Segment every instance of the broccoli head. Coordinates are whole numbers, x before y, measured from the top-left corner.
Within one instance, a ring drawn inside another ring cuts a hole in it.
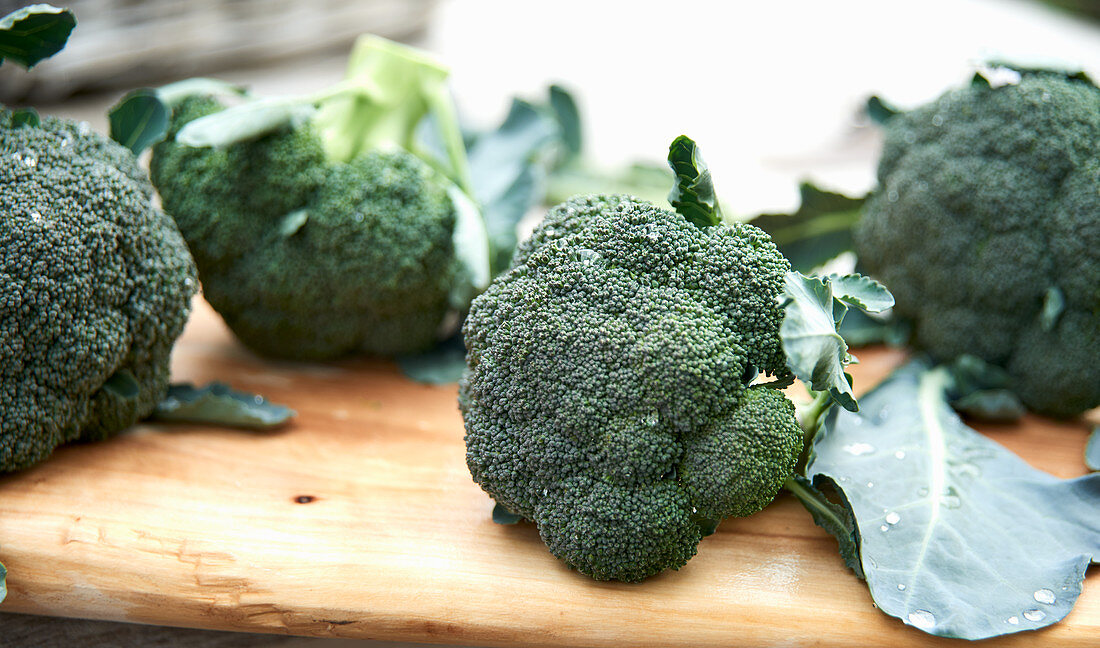
[[[263,355],[303,359],[326,359],[354,352],[390,355],[415,351],[431,346],[450,307],[449,295],[462,274],[454,250],[455,209],[442,176],[408,152],[368,151],[347,162],[328,159],[318,134],[307,124],[221,149],[187,147],[172,140],[178,129],[195,118],[224,109],[219,100],[208,97],[190,97],[174,109],[169,141],[156,145],[150,169],[166,210],[175,218],[195,257],[206,297],[242,342]]]
[[[474,301],[464,327],[468,368],[460,387],[460,404],[466,427],[467,463],[474,479],[504,508],[535,522],[550,551],[574,568],[597,579],[640,580],[663,570],[680,568],[693,556],[700,540],[724,517],[750,515],[769,503],[793,469],[803,443],[792,405],[776,388],[749,384],[760,371],[783,377],[789,375],[779,336],[782,313],[778,300],[789,265],[764,232],[745,224],[698,227],[678,214],[626,196],[578,197],[554,208],[514,256],[512,267]]]
[[[42,460],[59,445],[70,441],[102,439],[149,415],[167,390],[170,350],[183,328],[197,284],[193,261],[174,222],[151,204],[152,188],[131,152],[91,130],[87,125],[44,116],[38,124],[21,122],[12,111],[0,108],[0,175],[5,179],[0,197],[0,470],[17,470]]]
[[[980,76],[968,87],[951,91],[931,103],[891,118],[886,125],[886,139],[878,171],[878,187],[869,200],[855,234],[860,261],[894,293],[897,313],[914,324],[915,343],[943,362],[968,353],[1008,370],[1018,396],[1032,410],[1058,416],[1072,416],[1100,404],[1100,255],[1100,107],[1100,90],[1084,77],[1024,69],[1015,83],[994,87]]]
[[[150,173],[168,213],[176,219],[195,256],[206,297],[242,342],[263,355],[319,361],[353,353],[396,355],[425,350],[458,322],[451,314],[466,308],[473,293],[488,284],[489,262],[488,241],[482,216],[470,196],[468,164],[461,134],[445,85],[446,71],[419,51],[370,36],[360,40],[351,56],[346,80],[326,90],[300,97],[270,99],[242,96],[211,80],[189,80],[160,89],[159,97],[172,108],[166,139],[154,147]],[[431,114],[445,157],[421,150],[416,137],[417,126]]]

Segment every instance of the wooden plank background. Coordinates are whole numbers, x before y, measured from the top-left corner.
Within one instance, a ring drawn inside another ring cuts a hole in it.
[[[0,610],[213,629],[480,645],[589,646],[688,645],[922,646],[944,644],[875,610],[865,585],[844,568],[833,541],[791,497],[782,497],[757,517],[726,521],[685,568],[632,585],[596,582],[568,569],[546,551],[533,525],[499,526],[490,522],[491,501],[470,479],[464,461],[463,431],[453,388],[418,385],[405,380],[388,361],[360,360],[326,366],[262,361],[239,346],[205,303],[197,299],[195,312],[173,358],[176,380],[222,380],[297,408],[298,420],[281,432],[255,433],[178,425],[144,424],[109,442],[64,448],[42,466],[0,480],[0,559],[8,566],[9,595]],[[982,429],[1041,469],[1066,478],[1082,474],[1087,422],[1060,423],[1029,417],[1019,426],[986,426]],[[1049,629],[986,642],[987,646],[1095,646],[1100,637],[1100,582],[1093,568],[1077,607],[1065,621]],[[903,359],[898,351],[864,350],[854,372],[858,387],[867,388]]]

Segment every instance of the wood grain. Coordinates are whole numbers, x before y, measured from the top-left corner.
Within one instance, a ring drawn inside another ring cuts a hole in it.
[[[174,357],[175,378],[202,382],[218,378],[297,408],[297,422],[279,432],[262,434],[176,425],[141,425],[110,442],[64,448],[42,466],[0,480],[0,558],[9,568],[7,611],[216,629],[482,645],[585,646],[691,645],[696,646],[923,646],[943,643],[875,610],[864,584],[846,571],[832,539],[790,497],[782,497],[757,517],[726,521],[685,568],[633,585],[595,582],[568,569],[547,552],[532,524],[502,527],[490,522],[491,500],[469,479],[454,388],[418,385],[405,380],[388,361],[355,361],[326,366],[264,362],[238,346],[206,304],[200,302]],[[1030,417],[1020,426],[985,427],[992,437],[1029,459],[1034,466],[1066,478],[1082,474],[1086,422],[1061,423]],[[1100,584],[1094,568],[1073,614],[1051,629],[990,641],[983,645],[1095,646],[1100,636]],[[869,386],[904,358],[898,351],[865,350],[855,370],[857,385]]]

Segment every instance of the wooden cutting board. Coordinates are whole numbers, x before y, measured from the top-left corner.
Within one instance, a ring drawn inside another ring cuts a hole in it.
[[[463,426],[455,402],[455,388],[419,385],[404,379],[389,361],[355,361],[326,366],[264,362],[240,347],[206,304],[197,299],[195,314],[174,355],[175,380],[222,380],[298,409],[297,421],[277,433],[255,433],[181,425],[146,424],[104,443],[64,448],[37,468],[0,479],[0,559],[8,568],[9,595],[0,610],[215,629],[482,645],[608,646],[677,645],[706,646],[919,646],[945,644],[875,610],[866,587],[843,566],[834,542],[791,497],[783,497],[753,518],[725,521],[684,568],[636,584],[600,583],[573,572],[547,552],[533,525],[500,526],[491,522],[492,501],[470,480],[464,461]],[[1059,424],[1030,416],[1020,425],[982,428],[1038,468],[1066,478],[1082,474],[1086,422]],[[1064,622],[1042,631],[1011,636],[982,645],[1096,646],[1100,641],[1100,581],[1094,568],[1076,608]],[[857,387],[868,388],[904,358],[897,350],[863,350],[853,372]]]

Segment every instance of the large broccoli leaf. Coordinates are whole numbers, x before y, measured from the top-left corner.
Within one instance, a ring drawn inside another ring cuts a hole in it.
[[[768,233],[797,271],[808,273],[842,253],[853,250],[852,228],[859,219],[866,197],[852,198],[839,193],[823,190],[810,183],[801,183],[800,188],[801,203],[798,210],[790,214],[773,213],[757,215],[750,222]]]
[[[0,18],[0,63],[9,60],[29,69],[41,61],[54,55],[63,49],[76,23],[75,16],[71,11],[46,4],[36,4],[21,8]]]
[[[671,143],[668,156],[668,163],[676,177],[676,181],[668,197],[668,201],[676,211],[698,227],[706,227],[716,225],[722,222],[721,211],[709,168],[703,159],[696,143],[689,137],[681,135]]]
[[[1100,474],[1065,481],[1034,469],[1006,449],[967,427],[952,410],[945,395],[951,379],[946,371],[915,362],[900,369],[862,400],[859,415],[833,407],[815,439],[806,478],[829,480],[842,491],[857,522],[861,561],[871,593],[879,609],[921,630],[940,636],[978,639],[1047,626],[1065,617],[1079,597],[1086,568],[1100,553]]]

